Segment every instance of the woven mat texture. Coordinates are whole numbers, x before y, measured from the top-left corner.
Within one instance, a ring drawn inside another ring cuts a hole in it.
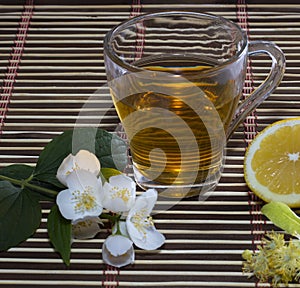
[[[166,237],[166,244],[157,251],[144,251],[137,249],[135,264],[121,269],[115,269],[102,263],[101,246],[108,233],[104,230],[92,241],[75,241],[72,250],[72,260],[69,269],[64,265],[49,243],[46,228],[46,221],[50,206],[43,202],[43,220],[36,234],[18,246],[0,254],[0,287],[37,287],[41,288],[68,287],[132,287],[187,287],[269,287],[243,275],[241,254],[244,249],[255,249],[266,231],[274,229],[273,225],[262,216],[260,209],[262,204],[246,186],[243,174],[243,163],[246,147],[256,133],[275,121],[300,115],[300,4],[283,1],[278,4],[261,1],[162,1],[81,1],[48,1],[46,6],[42,1],[0,1],[0,76],[2,80],[0,99],[0,168],[15,163],[34,165],[41,150],[54,137],[66,130],[73,128],[82,109],[87,109],[80,126],[97,125],[98,112],[113,106],[109,93],[105,88],[106,78],[103,60],[103,38],[107,31],[125,19],[141,13],[171,10],[187,10],[217,14],[236,22],[245,29],[250,40],[264,39],[272,41],[279,45],[285,53],[287,61],[286,73],[281,84],[272,95],[251,114],[230,139],[226,148],[226,164],[219,186],[204,203],[193,198],[182,201],[166,212],[155,215],[155,225]],[[270,61],[263,57],[257,57],[252,60],[244,90],[245,96],[268,75]],[[99,126],[110,131],[115,131],[119,123],[115,110],[111,108]],[[101,91],[91,107],[83,108],[86,101],[97,89]],[[293,284],[289,287],[300,287],[300,284]]]

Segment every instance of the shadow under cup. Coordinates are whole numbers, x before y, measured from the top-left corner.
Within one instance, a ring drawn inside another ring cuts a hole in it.
[[[232,132],[232,122],[236,114],[244,83],[248,50],[248,45],[246,35],[236,24],[223,18],[212,15],[188,12],[165,12],[143,15],[124,22],[110,31],[106,36],[104,42],[104,52],[107,77],[113,101],[129,141],[136,181],[144,189],[155,188],[161,196],[181,198],[200,194],[204,197],[216,187],[222,173],[225,143]]]

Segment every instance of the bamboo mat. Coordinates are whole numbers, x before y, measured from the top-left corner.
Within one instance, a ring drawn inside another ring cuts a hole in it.
[[[66,1],[48,1],[46,6],[36,0],[20,1],[0,2],[0,75],[2,80],[0,110],[0,167],[18,162],[33,165],[45,144],[65,130],[73,128],[81,112],[79,126],[97,125],[100,113],[113,106],[105,85],[106,81],[103,60],[102,39],[108,30],[123,20],[140,13],[168,10],[190,10],[218,14],[239,23],[247,32],[250,40],[264,39],[276,42],[285,53],[287,60],[286,74],[280,86],[245,122],[231,138],[226,149],[226,165],[221,181],[215,192],[204,203],[193,199],[183,200],[168,211],[155,215],[155,225],[166,237],[166,243],[160,250],[153,252],[137,250],[135,264],[119,270],[102,264],[101,247],[107,235],[105,230],[93,240],[83,241],[76,240],[73,246],[71,266],[67,269],[49,243],[46,231],[46,219],[50,208],[46,202],[43,206],[43,219],[40,227],[35,235],[20,245],[0,254],[0,287],[165,287],[270,287],[243,276],[241,254],[244,249],[255,249],[263,233],[275,227],[264,219],[260,212],[261,202],[248,190],[243,177],[243,159],[246,147],[256,133],[274,121],[300,115],[300,99],[299,95],[300,81],[300,4],[266,4],[262,1],[257,4],[251,0],[247,6],[243,1],[191,1],[187,4],[183,1],[131,1],[84,2],[92,4],[76,5]],[[264,58],[254,58],[248,73],[244,91],[246,95],[266,77],[269,69],[269,61]],[[100,127],[114,132],[119,121],[112,107],[102,120]],[[93,94],[90,105],[84,105]],[[300,287],[300,284],[291,284],[290,287]]]

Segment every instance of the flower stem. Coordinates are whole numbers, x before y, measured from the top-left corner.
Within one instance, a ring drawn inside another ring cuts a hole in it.
[[[22,180],[20,180],[9,177],[2,175],[0,175],[0,180],[3,180],[8,181],[15,185],[20,186],[22,189],[26,187],[27,188],[29,188],[44,195],[46,195],[52,197],[57,195],[58,193],[57,191],[43,187],[29,183],[30,180],[32,180],[32,176],[31,175],[28,179]]]
[[[121,215],[117,214],[113,215],[105,213],[102,213],[101,216],[101,218],[107,219],[112,222],[113,226],[114,224],[114,223],[118,221],[120,219]]]

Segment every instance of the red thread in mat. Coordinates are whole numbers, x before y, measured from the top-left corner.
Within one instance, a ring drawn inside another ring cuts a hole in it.
[[[259,243],[264,232],[265,234],[264,227],[265,223],[260,212],[261,208],[258,197],[251,191],[248,191],[249,197],[249,212],[251,216],[251,223],[252,243],[253,250],[256,250],[258,241]],[[257,118],[256,113],[254,110],[244,121],[244,138],[246,146],[253,140],[257,133]],[[249,26],[248,22],[249,16],[247,12],[247,5],[244,0],[238,0],[237,7],[237,16],[240,27],[246,31],[249,41],[250,39],[250,35]],[[247,63],[246,79],[245,86],[243,90],[244,97],[252,93],[254,89],[252,71],[251,66],[251,60],[249,59]]]
[[[119,272],[120,272],[118,268],[108,265],[106,265],[106,270],[103,271],[103,276],[104,274],[105,279],[106,280],[102,281],[102,287],[107,288],[115,288],[119,286],[119,282],[117,278],[118,278]]]
[[[138,21],[140,22],[136,23],[136,37],[135,50],[134,61],[136,61],[142,58],[144,45],[144,34],[145,32],[144,27],[145,29],[143,21]],[[131,9],[130,18],[137,16],[141,14],[142,4],[140,0],[133,0],[132,2]]]
[[[22,57],[27,35],[28,30],[33,13],[34,7],[33,0],[27,0],[20,20],[18,31],[16,35],[16,38],[14,42],[14,46],[12,47],[9,61],[1,89],[0,100],[1,98],[0,107],[0,136],[1,136],[6,117],[9,107],[11,97],[16,79],[19,66]]]
[[[141,14],[142,5],[140,0],[132,0],[131,9],[130,18],[137,16]]]

